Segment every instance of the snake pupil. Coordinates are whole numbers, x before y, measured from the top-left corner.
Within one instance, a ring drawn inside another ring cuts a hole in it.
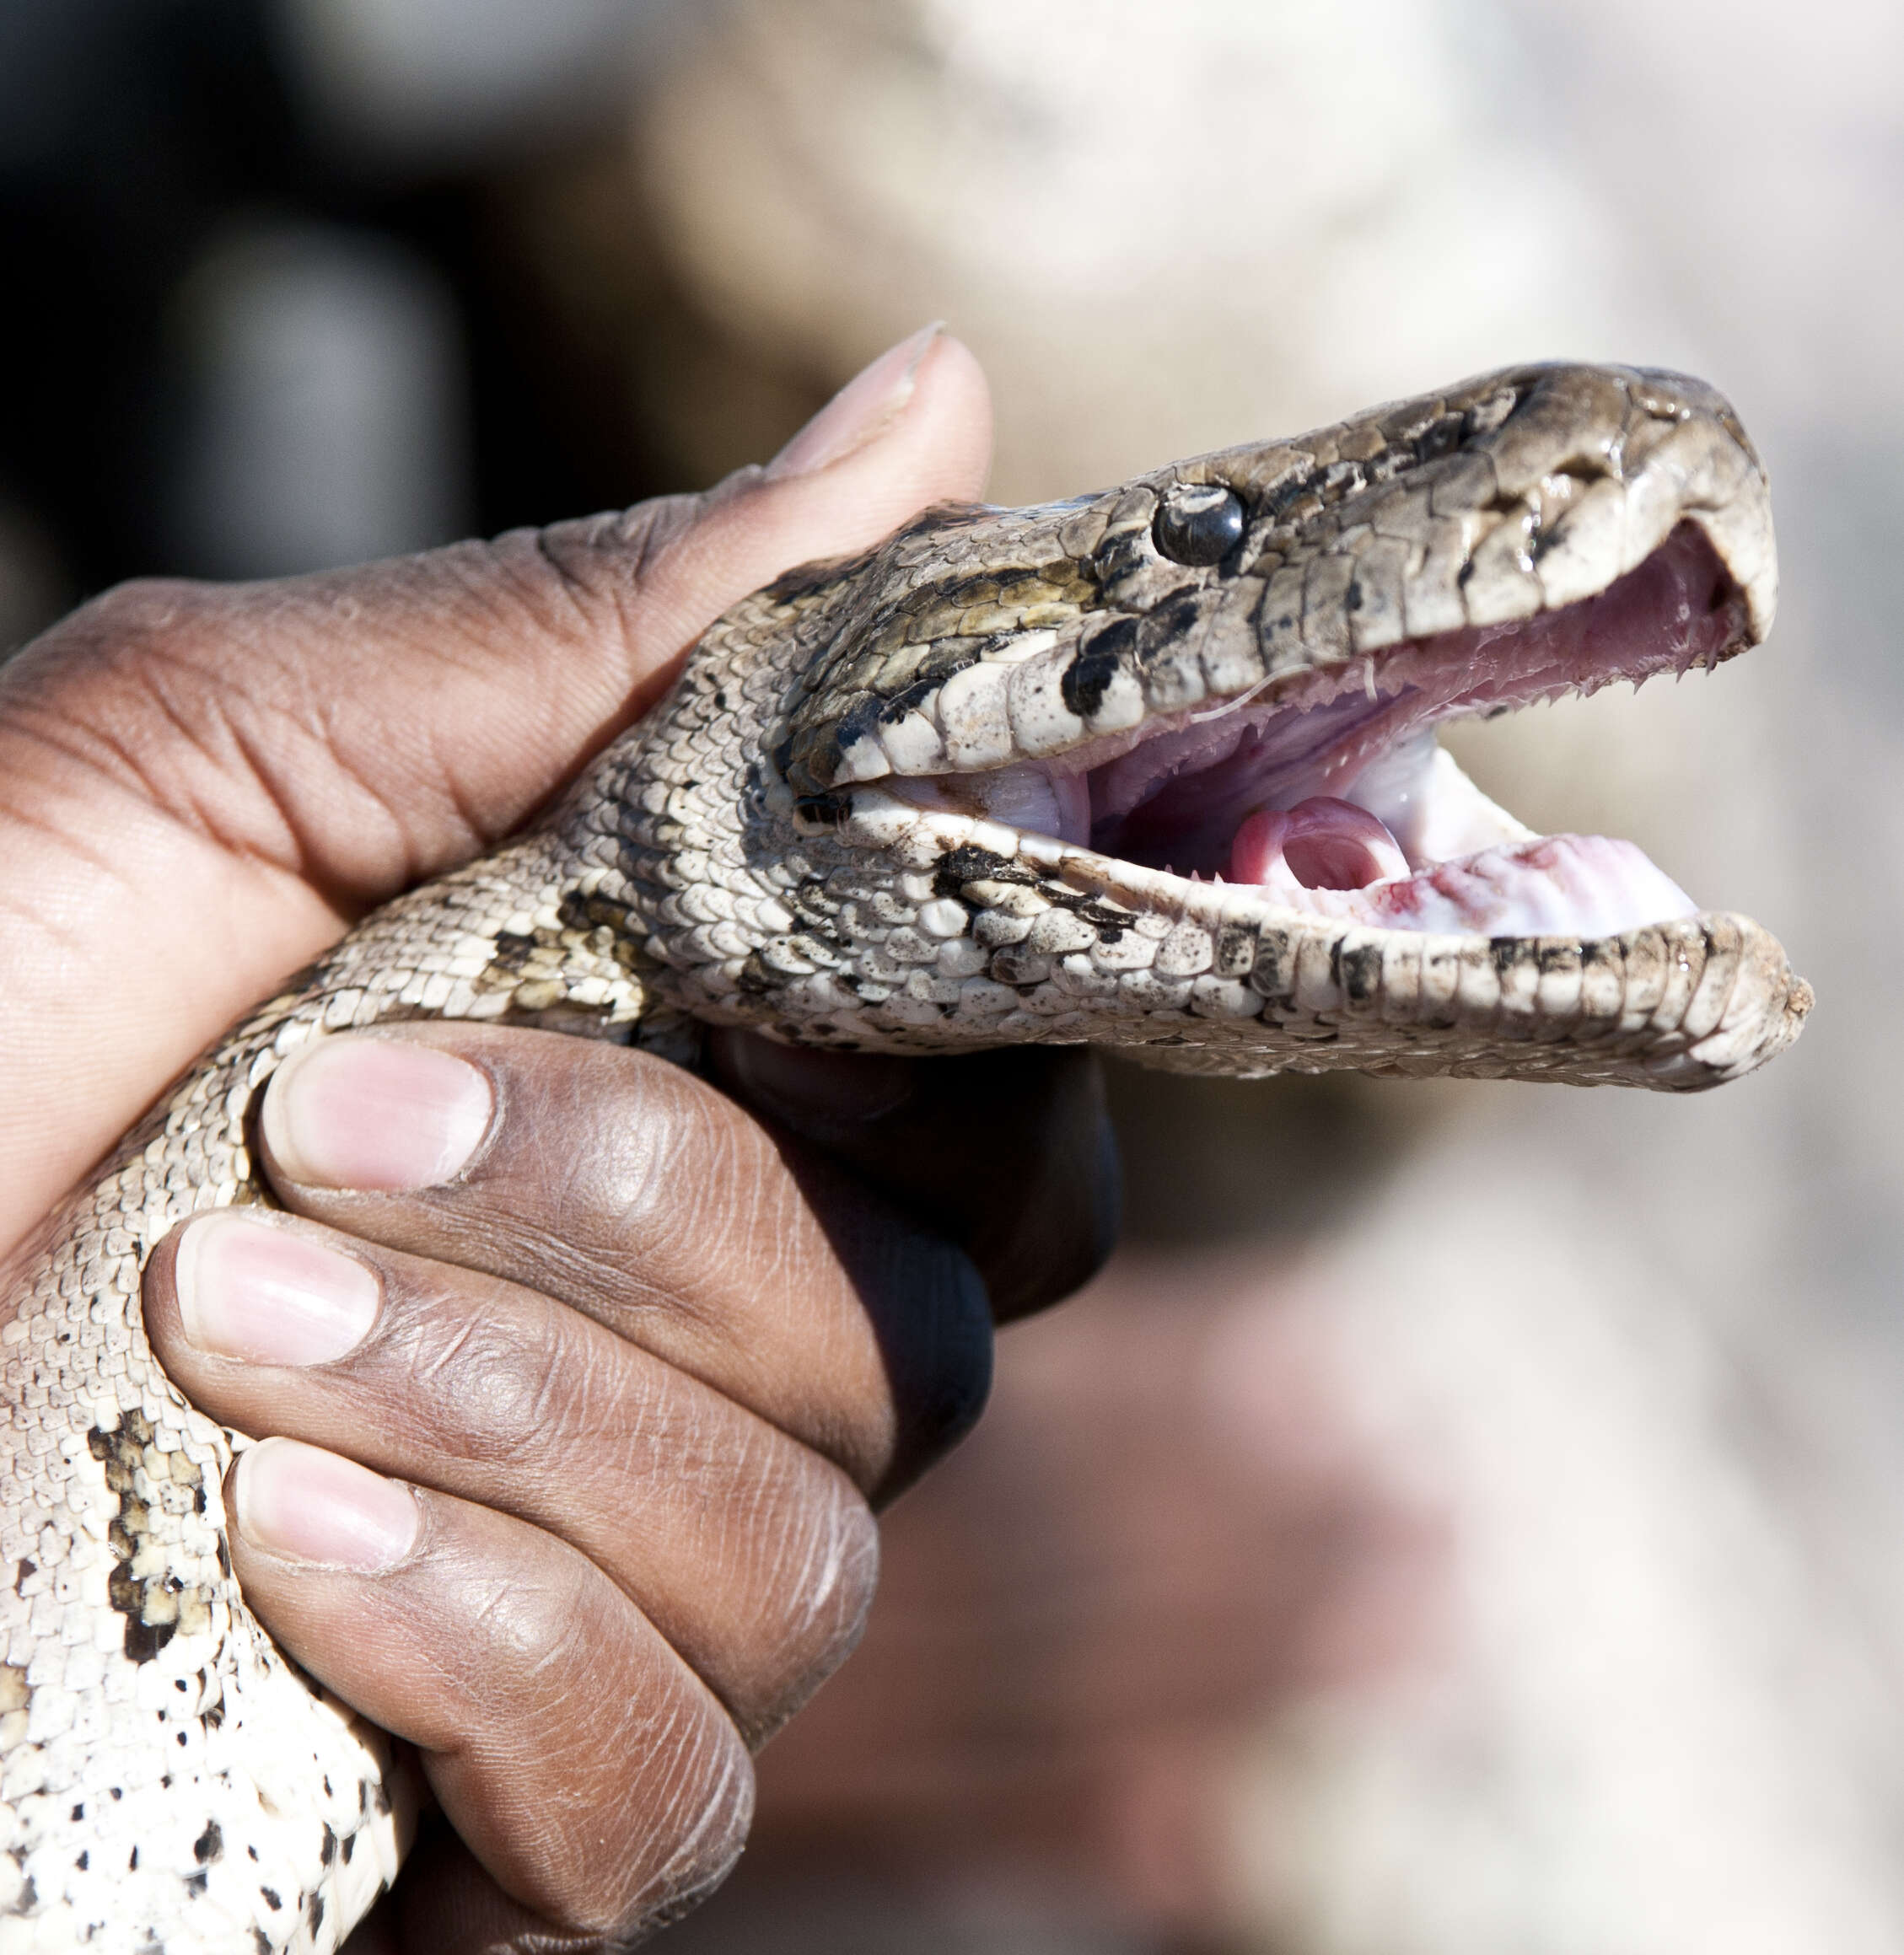
[[[1216,484],[1183,484],[1169,491],[1160,503],[1152,529],[1157,549],[1167,557],[1188,566],[1205,566],[1218,561],[1237,543],[1243,533],[1245,519],[1241,500],[1230,490]]]

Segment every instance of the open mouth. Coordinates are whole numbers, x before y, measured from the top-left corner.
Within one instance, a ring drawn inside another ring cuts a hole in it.
[[[918,807],[981,818],[1155,873],[1250,888],[1280,909],[1392,930],[1597,938],[1697,913],[1698,906],[1632,842],[1595,835],[1541,836],[1483,795],[1437,742],[1441,722],[1718,663],[1750,642],[1746,598],[1700,527],[1686,521],[1641,563],[1594,596],[1518,620],[1439,632],[1174,714],[1152,716],[1048,756],[992,770],[890,776],[879,785]]]
[[[1795,1038],[1812,1000],[1774,937],[1747,916],[1697,904],[1632,842],[1600,835],[1539,835],[1482,792],[1437,743],[1444,722],[1721,663],[1766,637],[1776,608],[1777,567],[1765,471],[1729,406],[1702,382],[1649,369],[1558,363],[1503,370],[1283,442],[1249,443],[1059,503],[927,510],[852,566],[803,566],[735,613],[766,712],[745,789],[766,840],[740,868],[772,889],[755,950],[713,904],[679,904],[718,1008],[777,1012],[789,1038],[932,1050],[947,1041],[1103,1043],[1182,1071],[1450,1072],[1693,1089],[1747,1072]],[[729,709],[731,679],[718,666],[701,679],[708,723]],[[769,654],[788,637],[805,656],[790,679]]]

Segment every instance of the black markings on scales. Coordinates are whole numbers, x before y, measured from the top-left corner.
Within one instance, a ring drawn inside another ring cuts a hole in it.
[[[89,1450],[103,1466],[108,1490],[117,1496],[120,1511],[108,1528],[108,1542],[116,1560],[107,1581],[110,1605],[125,1617],[124,1652],[135,1662],[148,1662],[166,1646],[181,1625],[189,1630],[205,1626],[211,1596],[170,1570],[135,1576],[133,1564],[153,1529],[153,1519],[177,1505],[202,1512],[202,1480],[199,1470],[182,1452],[166,1452],[154,1444],[154,1431],[146,1414],[136,1408],[126,1411],[117,1430],[94,1426],[87,1435]]]
[[[1066,707],[1078,718],[1087,720],[1097,712],[1111,685],[1122,666],[1134,659],[1138,641],[1138,625],[1134,618],[1121,617],[1111,620],[1093,635],[1066,670],[1061,681],[1061,693]]]

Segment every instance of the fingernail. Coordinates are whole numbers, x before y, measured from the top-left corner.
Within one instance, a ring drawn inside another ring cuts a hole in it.
[[[328,1451],[285,1438],[269,1438],[246,1451],[239,1466],[235,1492],[236,1523],[243,1536],[255,1547],[279,1556],[365,1573],[381,1572],[401,1560],[416,1541],[421,1515],[409,1489]]]
[[[912,395],[922,364],[944,330],[943,321],[935,321],[885,352],[847,384],[766,467],[766,476],[778,478],[816,472],[867,445],[900,415]]]
[[[184,1330],[190,1343],[203,1351],[251,1362],[289,1366],[316,1365],[340,1358],[360,1343],[378,1314],[380,1286],[368,1267],[301,1233],[241,1215],[229,1213],[196,1220],[183,1231],[175,1265],[175,1282]]]
[[[778,1045],[753,1033],[717,1034],[710,1044],[717,1071],[745,1098],[799,1133],[822,1141],[896,1111],[912,1098],[917,1084],[915,1062],[885,1055],[833,1052]]]
[[[333,1188],[384,1191],[425,1188],[449,1180],[469,1162],[488,1130],[494,1107],[491,1084],[480,1071],[453,1055],[424,1045],[379,1037],[340,1038],[315,1040],[293,1055],[272,1081],[261,1114],[264,1138],[276,1164],[297,1182]]]

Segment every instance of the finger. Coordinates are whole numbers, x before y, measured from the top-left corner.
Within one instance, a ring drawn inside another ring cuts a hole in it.
[[[965,349],[944,337],[910,343],[848,389],[778,468],[745,471],[707,495],[313,577],[251,586],[132,584],[88,604],[6,664],[0,683],[0,991],[12,1007],[0,1029],[0,1246],[40,1214],[142,1109],[153,1088],[273,984],[328,946],[352,917],[411,884],[475,856],[521,822],[603,740],[658,696],[680,649],[726,607],[794,563],[863,548],[928,502],[971,497],[982,483],[990,427],[982,379]],[[137,969],[145,982],[105,993],[100,974]]]
[[[674,1066],[623,1049],[545,1033],[446,1022],[327,1039],[303,1048],[272,1078],[261,1119],[261,1152],[274,1190],[288,1206],[362,1239],[514,1281],[568,1304],[834,1460],[869,1492],[917,1469],[969,1428],[990,1384],[990,1324],[982,1284],[966,1257],[826,1166],[788,1152],[732,1101]]]
[[[567,1307],[514,1284],[345,1238],[316,1223],[240,1211],[197,1217],[165,1239],[144,1276],[145,1324],[167,1372],[201,1409],[243,1432],[294,1437],[345,1454],[364,1466],[508,1513],[560,1537],[606,1572],[720,1698],[750,1742],[757,1743],[797,1709],[857,1642],[877,1572],[877,1530],[863,1500],[842,1471],[742,1408]]]
[[[753,1778],[745,1745],[717,1701],[609,1579],[570,1546],[507,1515],[376,1476],[348,1461],[290,1440],[270,1439],[245,1454],[227,1488],[234,1565],[248,1602],[284,1648],[320,1682],[383,1727],[418,1746],[423,1770],[446,1817],[508,1895],[565,1928],[618,1936],[689,1904],[721,1878],[740,1850],[751,1813]]]
[[[964,1249],[981,1271],[999,1323],[1051,1305],[1079,1288],[1103,1265],[1115,1243],[1120,1200],[1116,1149],[1096,1056],[1081,1050],[1016,1049],[945,1060],[918,1061],[785,1047],[750,1032],[719,1031],[709,1038],[711,1070],[724,1087],[771,1120],[819,1146]]]

